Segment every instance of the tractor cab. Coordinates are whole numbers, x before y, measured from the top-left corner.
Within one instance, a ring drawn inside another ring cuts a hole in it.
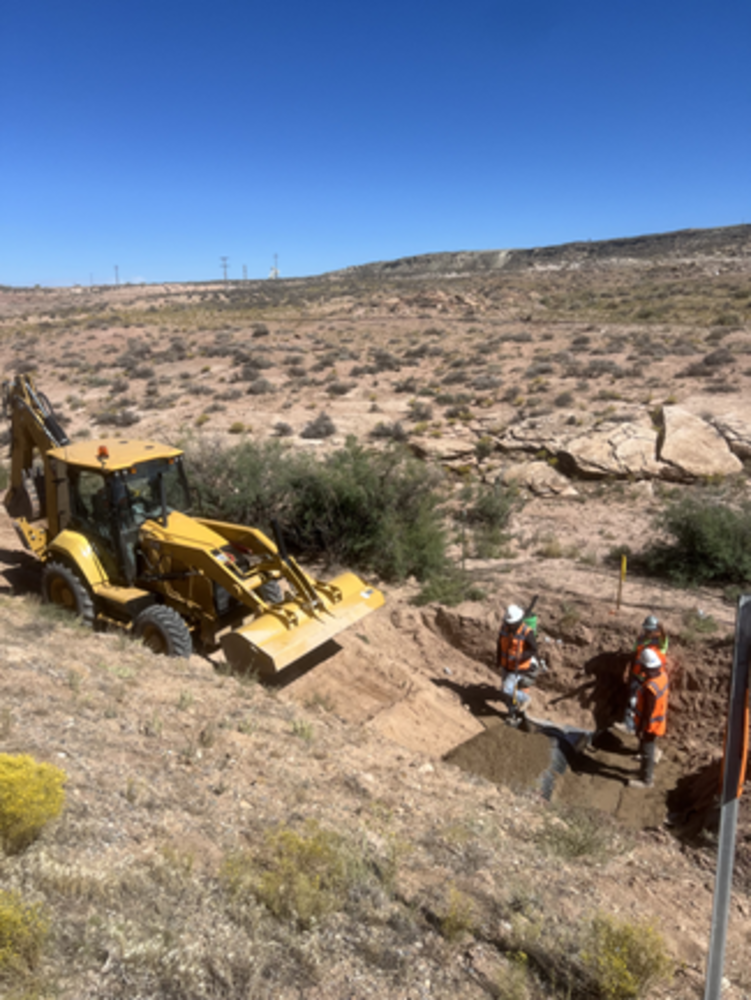
[[[187,511],[190,502],[188,485],[180,452],[147,442],[106,440],[94,445],[87,443],[54,450],[49,453],[57,495],[58,531],[69,529],[87,537],[114,580],[131,586],[139,574],[138,555],[139,532],[145,521],[154,521],[166,526],[170,513]],[[153,457],[132,459],[130,452],[142,456],[150,451],[159,452]]]

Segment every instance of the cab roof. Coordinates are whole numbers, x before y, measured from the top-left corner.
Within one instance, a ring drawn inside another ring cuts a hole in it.
[[[126,469],[149,460],[175,458],[184,454],[181,450],[168,445],[147,440],[127,439],[114,437],[87,440],[52,449],[48,452],[49,456],[74,466],[106,473]]]

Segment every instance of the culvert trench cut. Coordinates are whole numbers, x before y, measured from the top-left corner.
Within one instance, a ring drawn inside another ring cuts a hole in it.
[[[537,637],[543,654],[553,649],[553,669],[541,679],[537,688],[545,688],[549,708],[579,691],[588,704],[588,722],[573,725],[556,717],[555,707],[531,713],[524,730],[505,725],[505,710],[497,693],[498,683],[465,687],[451,684],[469,710],[485,725],[485,730],[444,755],[444,759],[470,773],[518,791],[533,792],[550,803],[599,811],[636,830],[663,826],[666,821],[709,827],[716,821],[716,802],[706,775],[711,749],[704,743],[698,756],[690,751],[701,742],[685,732],[705,734],[717,706],[705,704],[711,690],[715,701],[722,699],[723,678],[694,664],[687,667],[683,650],[676,649],[668,736],[659,742],[664,755],[656,767],[654,787],[647,789],[629,787],[629,779],[639,777],[638,739],[612,726],[624,714],[626,689],[623,678],[630,656],[631,630],[605,622],[607,630],[598,634],[599,645],[612,647],[596,653],[575,631],[568,642],[547,633]],[[497,627],[441,608],[431,627],[464,655],[487,667]],[[716,748],[721,754],[721,733]]]

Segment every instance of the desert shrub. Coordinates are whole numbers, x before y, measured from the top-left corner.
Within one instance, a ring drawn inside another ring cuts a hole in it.
[[[555,397],[554,402],[553,400],[555,406],[561,408],[570,408],[574,403],[574,395],[569,391],[564,391]]]
[[[247,390],[248,394],[255,395],[260,395],[275,393],[275,387],[270,381],[262,377],[260,377],[250,383]]]
[[[306,439],[323,439],[336,433],[336,428],[333,421],[329,415],[322,412],[312,421],[307,424],[300,433],[300,437]]]
[[[614,830],[603,822],[603,816],[590,810],[575,808],[564,809],[551,816],[546,816],[543,825],[536,834],[536,841],[543,851],[566,860],[585,858],[593,861],[612,855],[615,836]]]
[[[471,387],[478,392],[483,391],[490,391],[498,388],[502,385],[502,381],[499,377],[488,375],[479,375],[472,379],[471,383]]]
[[[599,996],[606,1000],[628,1000],[644,996],[651,986],[662,980],[668,980],[672,977],[673,963],[668,953],[662,936],[654,925],[646,922],[632,923],[605,916],[599,915],[593,919],[587,941],[581,953],[581,960],[585,969],[597,985]]]
[[[371,438],[391,440],[397,442],[405,442],[408,438],[409,434],[400,422],[387,422],[379,421],[372,429],[370,433]]]
[[[365,449],[349,438],[345,447],[331,455],[322,463],[300,470],[293,480],[293,512],[290,536],[302,549],[320,552],[339,562],[370,568],[386,579],[402,579],[410,575],[422,579],[441,568],[445,559],[445,540],[440,513],[436,474],[401,449],[392,448],[380,453]]]
[[[482,435],[475,444],[475,456],[478,462],[483,462],[495,451],[495,443],[493,438],[488,435]]]
[[[469,525],[497,529],[502,529],[506,527],[511,516],[519,502],[519,494],[514,488],[503,487],[499,484],[491,485],[479,483],[476,487],[470,488],[464,493],[464,515]]]
[[[304,929],[327,914],[345,908],[351,888],[368,875],[358,852],[338,833],[326,830],[311,819],[300,833],[284,826],[268,831],[259,849],[253,853],[248,851],[230,855],[225,859],[221,871],[221,881],[229,895],[250,893],[279,919],[292,920]]]
[[[31,971],[36,967],[48,932],[48,923],[40,906],[27,904],[16,892],[0,890],[0,978],[7,980]]]
[[[131,426],[140,421],[140,416],[131,410],[125,409],[106,409],[97,412],[93,416],[93,422],[100,425],[105,426],[126,427]]]
[[[393,388],[396,393],[416,393],[419,387],[416,377],[410,377],[405,379],[395,381]]]
[[[272,518],[276,518],[291,549],[340,564],[374,571],[386,579],[401,579],[413,573],[420,580],[441,569],[445,561],[445,536],[439,506],[441,499],[439,474],[396,447],[378,451],[361,447],[352,436],[343,448],[320,460],[310,454],[288,451],[278,439],[258,444],[248,440],[226,450],[209,441],[189,448],[189,458],[195,470],[194,480],[201,483],[199,506],[203,514],[217,519],[254,525],[268,531]]]
[[[535,362],[526,369],[525,376],[527,378],[534,378],[543,375],[548,375],[555,372],[555,365],[549,362]]]
[[[655,543],[635,558],[635,564],[652,575],[663,576],[680,585],[723,584],[745,585],[751,581],[751,503],[746,502],[737,507],[732,507],[719,501],[714,495],[704,498],[690,496],[670,503],[658,518],[658,524],[671,539]]]
[[[396,356],[385,350],[380,348],[371,350],[370,355],[377,372],[398,371],[402,368],[400,361]]]
[[[412,400],[409,405],[408,419],[418,422],[428,421],[432,419],[433,413],[433,409],[431,405],[422,401]]]
[[[326,389],[327,394],[331,396],[341,396],[345,395],[351,391],[356,387],[356,383],[352,382],[345,382],[338,380],[330,382]]]
[[[58,816],[62,810],[65,799],[63,786],[66,779],[65,773],[52,765],[37,762],[30,756],[0,754],[0,843],[6,853],[16,853],[22,850],[36,838],[47,823]]]
[[[456,941],[472,930],[475,924],[474,906],[471,898],[459,890],[453,885],[449,885],[448,895],[439,917],[441,933],[448,941]]]

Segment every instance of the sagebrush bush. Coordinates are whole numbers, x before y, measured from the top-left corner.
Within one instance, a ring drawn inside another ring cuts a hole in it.
[[[64,784],[66,779],[65,773],[52,765],[39,763],[29,756],[0,754],[0,843],[6,853],[16,853],[22,850],[36,838],[47,823],[58,816],[62,810],[65,800]]]
[[[284,826],[268,832],[257,853],[246,851],[228,856],[221,867],[221,880],[226,890],[232,895],[250,892],[278,918],[294,920],[300,927],[307,927],[326,914],[345,907],[349,890],[367,875],[364,864],[357,851],[338,834],[324,829],[311,819],[300,833]]]
[[[0,978],[11,978],[15,975],[21,975],[34,969],[38,962],[48,931],[47,920],[40,906],[27,904],[16,892],[0,890]]]
[[[320,461],[315,456],[286,449],[280,441],[272,440],[259,445],[249,440],[226,450],[213,443],[188,449],[195,481],[200,483],[200,513],[222,520],[268,529],[275,517],[291,550],[334,563],[372,571],[386,579],[400,580],[412,575],[421,580],[444,568],[446,539],[439,505],[442,499],[439,475],[401,449],[391,448],[381,452],[364,448],[350,437],[345,446]]]
[[[688,497],[672,503],[658,517],[659,526],[671,537],[671,541],[656,543],[635,559],[635,563],[653,575],[664,576],[681,585],[720,584],[735,584],[743,586],[751,582],[751,503],[746,502],[735,508],[719,501],[716,496]]]
[[[673,970],[673,962],[666,949],[664,940],[654,924],[647,922],[632,923],[626,920],[621,921],[608,916],[598,915],[593,919],[586,944],[581,953],[581,960],[586,970],[597,985],[599,996],[606,1000],[631,1000],[644,996],[647,990],[658,981],[671,979]]]

